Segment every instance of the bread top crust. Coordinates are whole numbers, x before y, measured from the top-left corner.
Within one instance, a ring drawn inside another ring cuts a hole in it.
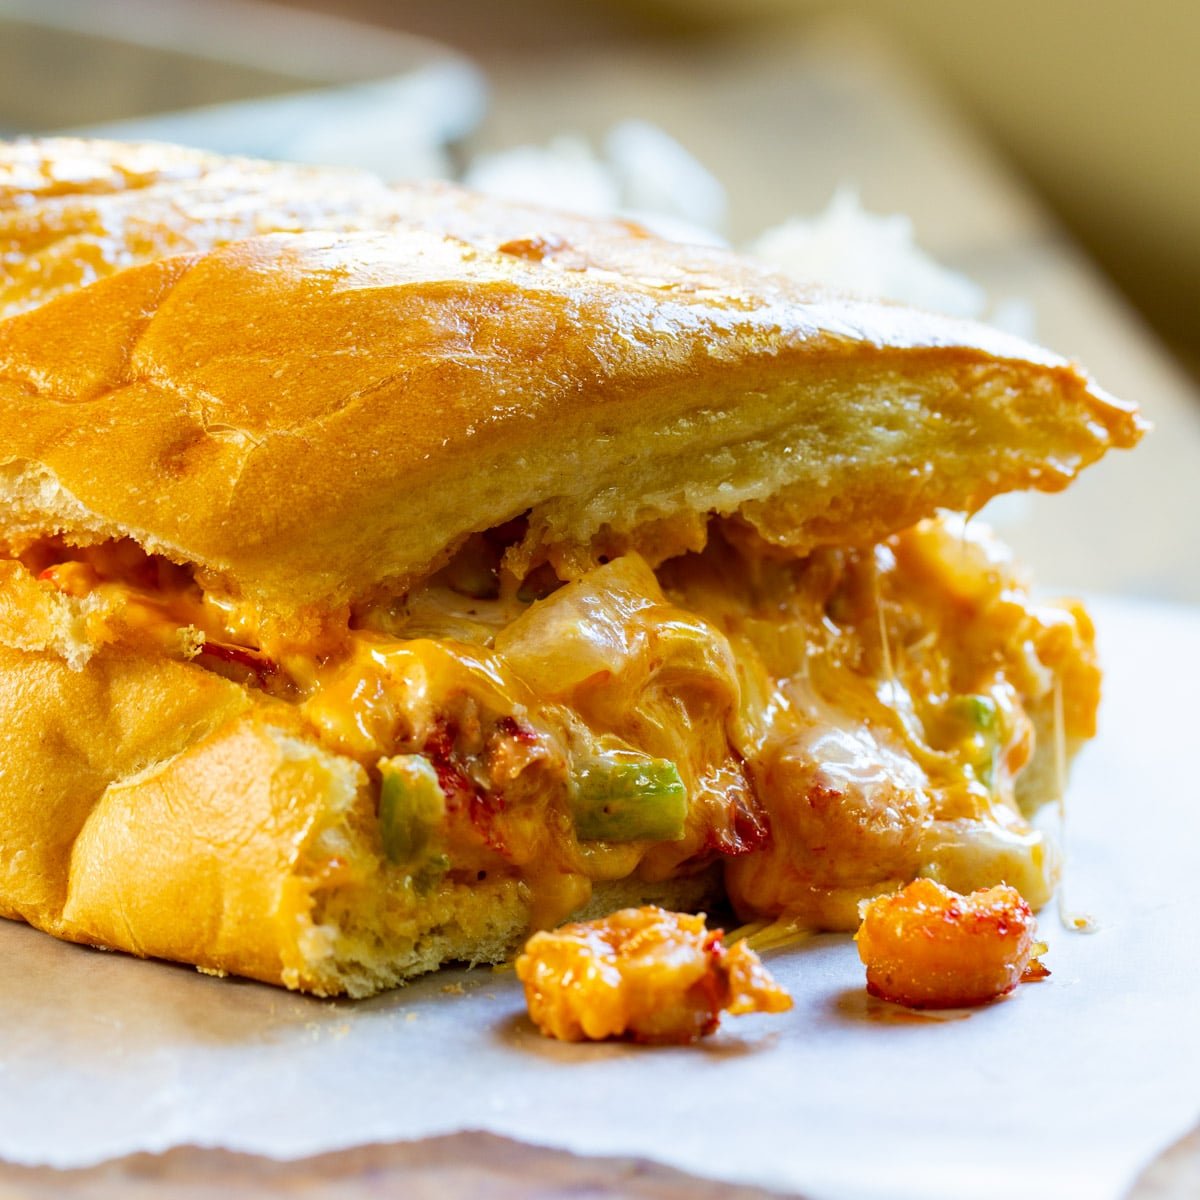
[[[185,147],[156,143],[125,143],[108,140],[63,137],[21,139],[0,144],[0,211],[26,208],[36,201],[63,195],[99,195],[148,187],[170,180],[186,180],[204,174],[223,161],[220,156]]]
[[[603,229],[622,237],[648,235],[628,221],[599,221],[551,212],[518,203],[500,203],[440,181],[411,181],[389,186],[368,172],[223,157],[181,147],[61,138],[0,143],[0,317],[15,315],[129,267],[174,254],[206,251],[235,240],[274,232],[333,231],[381,231],[394,228],[425,228],[490,248],[519,238],[568,238],[585,243]]]
[[[996,493],[1021,487],[1058,488],[1112,446],[1132,446],[1144,428],[1134,409],[1101,393],[1080,370],[1042,350],[978,325],[804,288],[730,253],[663,242],[627,225],[544,214],[544,233],[516,234],[542,214],[438,186],[410,189],[387,210],[386,232],[273,233],[228,243],[199,217],[162,235],[168,245],[183,227],[197,251],[163,257],[153,237],[136,253],[112,252],[94,285],[60,289],[53,298],[0,324],[0,536],[12,546],[53,533],[81,543],[119,536],[199,568],[270,622],[326,611],[386,589],[403,589],[435,567],[469,534],[529,513],[522,563],[548,558],[569,575],[604,553],[636,547],[654,561],[702,543],[708,514],[734,516],[766,540],[801,552],[823,543],[865,541],[909,524],[938,507],[975,508]],[[242,171],[227,161],[165,150],[164,172]],[[372,206],[388,190],[365,182],[354,220],[370,228]],[[310,176],[319,195],[323,173],[251,164],[276,186],[288,169]],[[252,186],[238,193],[246,215],[257,204]],[[0,173],[0,204],[17,206]],[[356,177],[331,171],[344,195]]]

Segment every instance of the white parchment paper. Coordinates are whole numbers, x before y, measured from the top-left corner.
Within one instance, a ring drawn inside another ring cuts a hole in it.
[[[583,1153],[641,1155],[714,1177],[801,1191],[814,1198],[1119,1197],[1141,1164],[1200,1115],[1200,939],[1195,891],[1200,845],[1200,796],[1194,764],[1200,745],[1200,613],[1107,600],[1094,606],[1108,673],[1101,737],[1078,765],[1070,795],[1068,902],[1100,920],[1096,935],[1069,934],[1043,913],[1053,977],[993,1006],[956,1019],[905,1018],[865,997],[861,968],[848,937],[821,937],[771,957],[771,966],[797,999],[792,1014],[728,1021],[720,1035],[695,1048],[560,1045],[541,1039],[527,1022],[515,978],[486,970],[446,973],[370,1003],[322,1003],[251,983],[202,977],[188,969],[62,945],[19,925],[0,921],[0,1156],[17,1162],[79,1165],[136,1150],[196,1142],[289,1157],[360,1143],[477,1129]]]

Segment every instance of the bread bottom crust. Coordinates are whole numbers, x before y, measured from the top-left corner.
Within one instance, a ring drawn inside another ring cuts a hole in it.
[[[513,878],[446,882],[424,897],[380,860],[369,842],[375,802],[363,767],[320,747],[290,720],[287,706],[258,704],[247,690],[200,668],[160,658],[102,654],[77,671],[55,655],[0,648],[0,913],[66,940],[193,964],[205,971],[236,974],[321,995],[368,995],[451,961],[495,964],[511,957],[530,928],[529,891]],[[711,903],[720,896],[719,874],[713,871],[654,884],[631,879],[598,884],[585,912],[592,915],[642,901],[690,909]]]
[[[236,974],[320,995],[367,996],[450,962],[497,963],[511,959],[530,930],[530,890],[514,878],[446,882],[424,896],[382,862],[369,843],[375,802],[364,770],[351,760],[328,752],[287,722],[286,708],[264,715],[243,688],[195,667],[164,660],[100,656],[79,672],[52,655],[0,648],[0,826],[0,913],[67,940],[192,964],[205,971]],[[590,902],[573,915],[583,918],[646,902],[692,912],[724,903],[720,865],[698,874],[653,883],[634,878],[596,884]],[[1043,712],[1037,782],[1048,788],[1053,728]],[[856,898],[840,898],[821,924],[852,926]],[[965,866],[960,888],[986,883],[976,862]],[[992,873],[1012,874],[1000,860]]]

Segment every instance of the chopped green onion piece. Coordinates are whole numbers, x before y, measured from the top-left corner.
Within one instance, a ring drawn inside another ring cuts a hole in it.
[[[445,854],[436,854],[429,858],[413,878],[413,884],[418,895],[425,895],[435,886],[439,883],[450,867],[450,857]]]
[[[445,800],[434,766],[422,755],[401,755],[380,760],[381,784],[379,815],[381,834],[384,852],[389,861],[397,864],[412,863],[419,860],[428,847],[433,833],[445,816]]]
[[[992,698],[982,695],[965,695],[957,698],[953,703],[953,711],[976,730],[986,733],[992,732],[996,729],[998,712],[996,703]]]
[[[492,566],[475,558],[465,558],[452,561],[445,569],[444,576],[450,589],[459,594],[473,599],[495,599],[499,594],[499,578],[497,570]]]
[[[976,777],[986,788],[993,789],[999,760],[1002,729],[1002,713],[995,700],[988,695],[972,694],[957,697],[948,704],[947,711],[959,729],[965,727],[970,732],[964,742],[971,747],[968,759]]]
[[[683,838],[688,807],[686,790],[675,765],[670,760],[630,757],[626,759],[597,758],[580,767],[575,774],[572,805],[577,835],[581,840],[602,840],[614,842],[649,841],[674,841]]]

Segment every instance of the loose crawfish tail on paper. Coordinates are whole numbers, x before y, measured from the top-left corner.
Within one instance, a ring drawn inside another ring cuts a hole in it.
[[[793,1006],[789,994],[774,981],[752,949],[743,941],[726,948],[721,930],[708,931],[703,915],[690,916],[651,906],[618,911],[605,918],[534,934],[516,964],[517,975],[524,985],[530,1016],[544,1035],[566,1041],[624,1038],[643,1043],[685,1043],[716,1032],[723,1011],[732,1015],[785,1012]]]
[[[1021,982],[1043,979],[1051,974],[1036,957],[1036,922],[1027,903],[1013,887],[997,886],[962,897],[932,880],[921,878],[895,894],[862,903],[862,923],[856,937],[859,955],[866,967],[868,992],[877,997],[915,1008],[969,1007],[982,1004],[1009,994]]]

